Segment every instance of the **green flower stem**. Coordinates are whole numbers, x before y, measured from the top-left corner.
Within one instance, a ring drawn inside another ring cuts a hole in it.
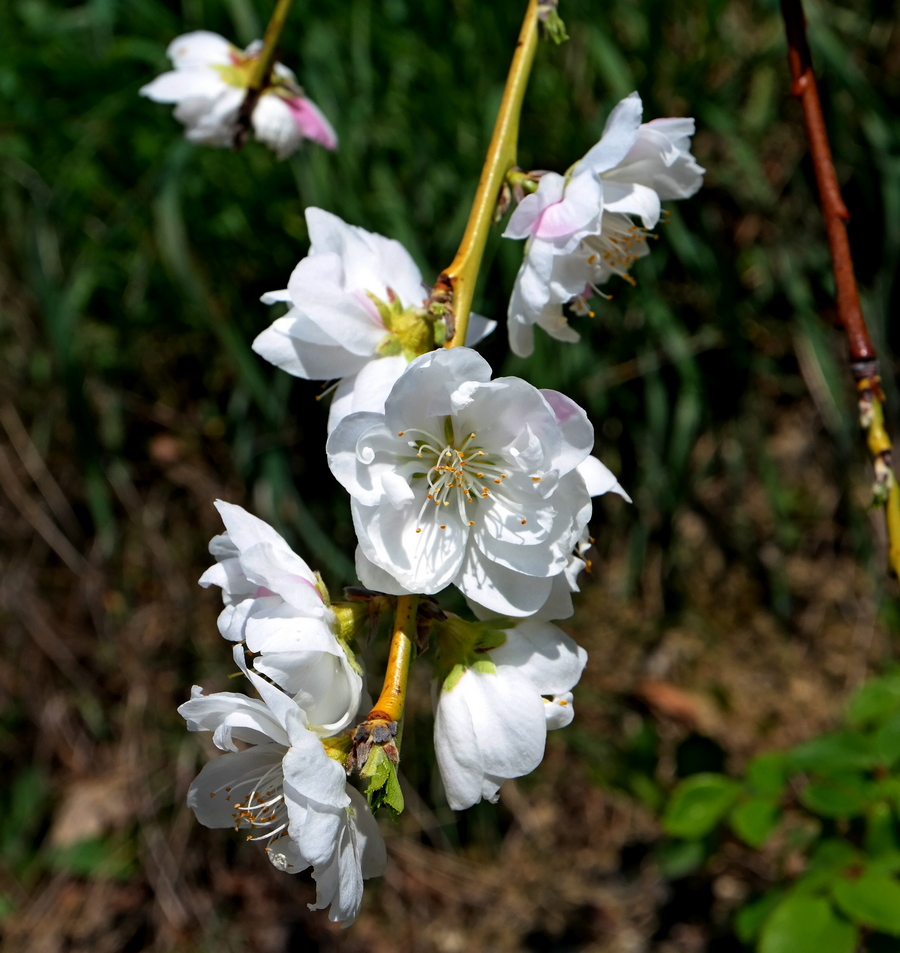
[[[235,125],[234,144],[236,148],[240,148],[246,140],[249,133],[252,114],[263,91],[268,85],[282,31],[293,0],[278,0],[267,26],[262,49],[253,63],[246,94]]]
[[[506,175],[516,164],[519,123],[524,96],[538,41],[538,0],[529,0],[485,162],[464,236],[453,262],[438,279],[436,290],[450,291],[455,330],[444,346],[451,347],[464,344],[475,286],[494,212]]]
[[[366,724],[374,722],[397,722],[401,720],[405,703],[409,671],[415,649],[415,637],[419,596],[415,595],[398,596],[394,625],[394,629],[384,681],[380,696],[366,719]]]

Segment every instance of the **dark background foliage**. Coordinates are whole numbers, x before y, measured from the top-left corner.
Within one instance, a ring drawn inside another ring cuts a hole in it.
[[[275,874],[248,844],[197,828],[182,799],[203,755],[173,712],[193,682],[226,689],[230,663],[215,629],[216,595],[195,588],[218,523],[210,501],[221,495],[274,522],[335,587],[353,582],[348,505],[324,464],[320,385],[291,379],[255,358],[248,345],[272,317],[258,295],[282,286],[308,245],[303,209],[314,204],[403,242],[432,278],[451,260],[467,217],[522,12],[519,2],[357,0],[327,5],[295,0],[282,53],[341,137],[336,155],[311,146],[283,164],[255,142],[238,154],[189,146],[167,108],[137,97],[139,87],[168,66],[163,51],[175,34],[204,27],[246,44],[263,31],[269,1],[15,0],[0,5],[0,216],[0,607],[5,633],[0,675],[0,749],[5,767],[0,816],[0,933],[8,950],[284,950],[321,948],[679,950],[736,949],[728,914],[752,886],[781,875],[742,857],[667,858],[654,818],[674,780],[702,769],[739,768],[753,751],[798,741],[833,724],[845,694],[892,654],[899,604],[885,570],[881,524],[867,514],[869,479],[831,298],[829,262],[797,105],[790,96],[781,18],[772,0],[563,1],[570,43],[540,47],[522,122],[521,166],[563,171],[598,138],[611,106],[637,88],[646,116],[695,115],[694,151],[708,176],[698,197],[672,206],[650,256],[635,267],[636,288],[614,280],[576,347],[541,339],[532,361],[508,358],[502,327],[482,349],[495,368],[568,393],[590,409],[599,452],[634,497],[634,507],[605,499],[595,507],[596,562],[572,630],[592,651],[574,726],[553,739],[544,769],[505,792],[503,805],[454,816],[442,808],[429,759],[408,762],[410,815],[391,835],[392,873],[373,889],[361,923],[341,936],[303,908],[310,885]],[[863,295],[892,411],[898,406],[891,316],[900,244],[900,34],[893,2],[810,3],[810,32]],[[501,320],[522,246],[492,237],[476,308]],[[428,746],[427,676],[420,671],[406,745]]]

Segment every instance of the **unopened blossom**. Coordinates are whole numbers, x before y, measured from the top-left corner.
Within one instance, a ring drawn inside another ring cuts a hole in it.
[[[326,448],[331,471],[351,494],[353,519],[358,539],[357,572],[364,585],[386,593],[436,593],[452,583],[473,600],[499,613],[522,617],[538,610],[549,597],[554,577],[564,572],[592,511],[586,475],[593,483],[602,464],[592,464],[593,429],[581,407],[559,393],[539,390],[517,377],[490,379],[490,366],[474,351],[461,347],[431,352],[413,360],[387,397],[384,414],[358,413],[346,417],[330,435]]]
[[[167,53],[175,68],[141,88],[140,93],[157,102],[176,104],[175,117],[186,126],[185,137],[199,144],[227,147],[233,144],[238,113],[246,95],[254,63],[263,46],[258,40],[242,52],[218,34],[201,30],[177,37],[168,47]],[[283,159],[295,151],[306,138],[333,150],[338,144],[333,128],[315,104],[305,96],[292,71],[279,63],[275,63],[267,86],[263,91],[252,113],[251,124],[256,137],[275,151],[278,157]]]
[[[641,124],[642,104],[636,91],[621,101],[610,114],[601,140],[563,176],[545,172],[534,193],[524,198],[511,217],[504,237],[527,240],[526,251],[511,297],[508,316],[511,349],[518,355],[527,357],[533,350],[533,327],[536,323],[556,339],[572,342],[580,337],[563,316],[563,305],[590,295],[615,273],[626,278],[633,262],[648,253],[648,231],[659,221],[661,200],[688,198],[700,188],[704,171],[690,154],[690,138],[694,131],[694,119],[666,118]]]
[[[231,641],[243,643],[255,655],[253,667],[287,691],[305,712],[308,719],[324,735],[336,734],[352,724],[360,706],[363,689],[362,674],[346,643],[336,636],[337,621],[321,579],[272,527],[233,504],[219,501],[215,502],[227,531],[210,542],[210,551],[218,560],[200,579],[201,586],[221,586],[225,607],[217,620],[221,634]]]
[[[459,645],[465,638],[466,622],[443,629],[438,638],[445,669],[452,665],[437,690],[434,738],[436,755],[449,804],[455,810],[465,809],[483,798],[496,802],[502,781],[532,772],[543,758],[547,731],[568,725],[574,716],[571,690],[579,679],[587,660],[586,652],[561,630],[550,623],[529,619],[512,626],[507,623],[487,644]]]
[[[444,322],[426,314],[425,306],[429,293],[419,269],[407,250],[397,241],[348,224],[335,215],[318,208],[306,208],[306,218],[311,245],[308,256],[301,260],[290,276],[287,289],[268,293],[261,299],[266,303],[287,302],[290,310],[254,339],[253,348],[262,357],[294,376],[312,380],[338,380],[328,419],[330,432],[345,415],[361,411],[382,412],[387,394],[410,360],[441,343],[445,332]],[[468,343],[478,343],[496,324],[472,314],[468,334]]]
[[[343,764],[329,756],[321,738],[308,725],[306,712],[289,696],[245,666],[242,646],[235,646],[235,659],[259,694],[259,699],[232,692],[205,694],[195,685],[191,699],[178,709],[192,731],[212,731],[215,744],[227,753],[206,764],[189,789],[188,804],[204,827],[245,830],[248,839],[263,842],[270,860],[278,869],[294,874],[312,866],[318,899],[311,909],[330,907],[329,919],[349,925],[358,914],[365,879],[382,874],[386,863],[384,843],[364,798],[347,783]]]

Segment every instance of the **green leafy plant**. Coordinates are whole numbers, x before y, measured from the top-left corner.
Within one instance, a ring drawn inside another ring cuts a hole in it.
[[[780,874],[765,891],[739,908],[733,925],[738,938],[763,953],[850,953],[859,948],[860,939],[877,933],[896,939],[900,933],[900,669],[864,684],[848,702],[845,727],[807,741],[789,751],[765,753],[754,758],[739,781],[711,771],[692,775],[677,784],[664,811],[663,828],[677,841],[667,849],[702,858],[715,843],[716,832],[775,857]]]

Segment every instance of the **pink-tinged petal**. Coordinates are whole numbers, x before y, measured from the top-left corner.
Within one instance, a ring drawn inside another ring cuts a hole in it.
[[[596,173],[603,173],[612,168],[624,159],[637,138],[642,116],[642,102],[637,92],[633,92],[614,108],[608,119],[601,140],[575,165],[575,172],[585,169],[589,169]]]
[[[592,497],[612,492],[620,496],[628,502],[632,502],[631,498],[621,486],[612,472],[596,457],[588,456],[577,468],[577,472],[584,481],[588,492]]]
[[[658,221],[661,209],[659,196],[656,191],[644,185],[633,183],[610,182],[605,182],[605,202],[604,207],[605,213],[620,213],[640,216],[645,228],[652,228]]]
[[[544,388],[541,392],[554,412],[563,439],[559,456],[554,458],[554,468],[561,474],[567,473],[581,463],[593,448],[594,438],[594,431],[585,411],[574,401],[562,393]]]
[[[302,136],[318,143],[330,150],[335,150],[338,143],[337,136],[332,126],[314,103],[303,96],[285,100],[294,121]]]
[[[567,184],[563,200],[547,207],[541,214],[539,220],[532,228],[532,234],[537,238],[552,242],[558,246],[562,240],[576,240],[591,232],[598,230],[599,217],[602,212],[604,201],[603,185],[593,173],[589,171],[582,174],[575,174]]]
[[[565,178],[557,173],[547,173],[540,179],[537,191],[523,199],[513,212],[502,237],[514,239],[524,239],[533,234],[545,210],[550,206],[563,200],[566,185]]]
[[[274,151],[278,159],[284,160],[299,147],[303,138],[293,118],[293,114],[288,102],[271,91],[261,96],[253,112],[251,120],[255,137]]]

